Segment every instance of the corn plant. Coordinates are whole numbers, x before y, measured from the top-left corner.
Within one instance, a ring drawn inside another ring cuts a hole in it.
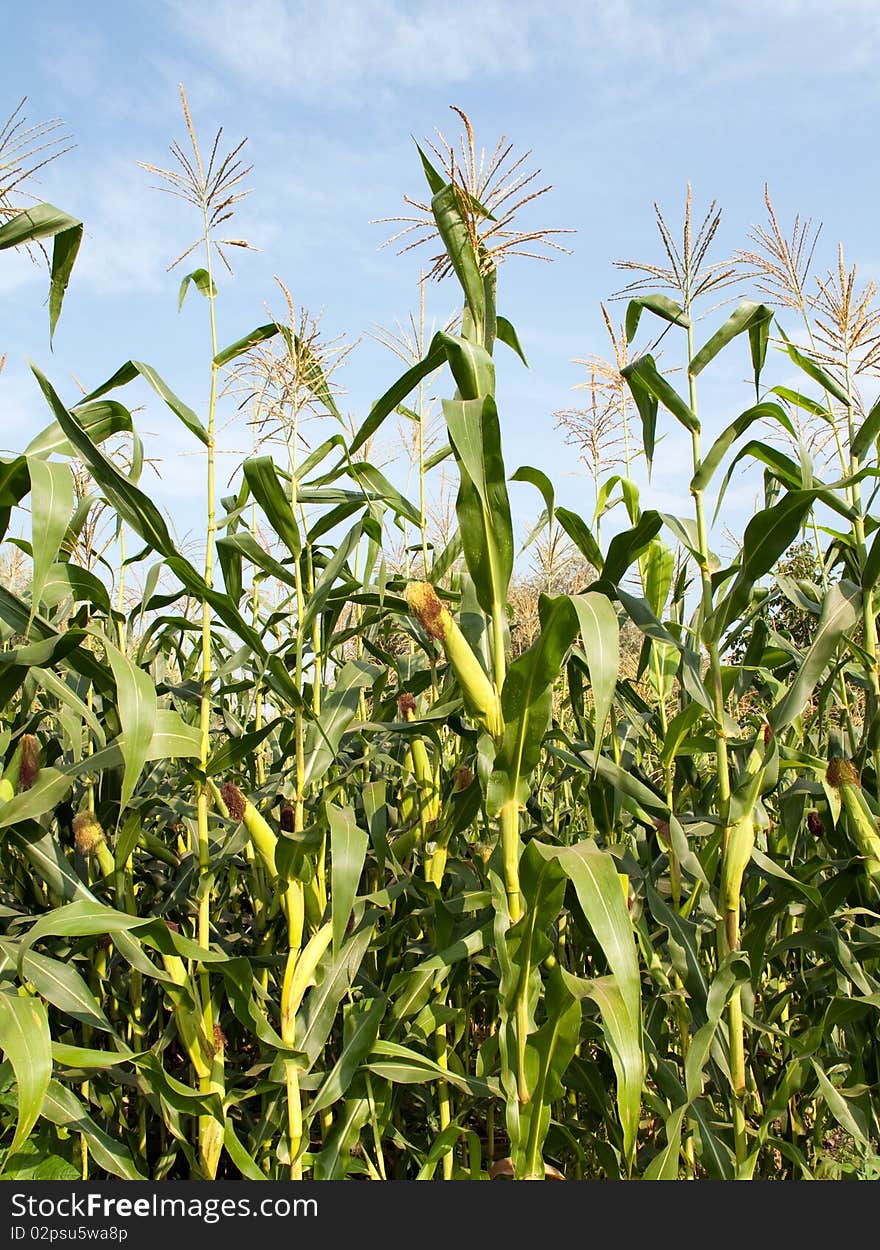
[[[0,904],[0,1122],[3,1175],[143,1179],[674,1179],[876,1175],[878,1134],[877,891],[880,882],[877,459],[880,412],[859,390],[874,362],[873,290],[858,292],[844,261],[809,294],[800,224],[787,251],[779,224],[752,237],[770,250],[766,265],[712,260],[718,209],[695,230],[689,191],[680,241],[658,209],[662,262],[627,262],[626,312],[611,364],[592,362],[586,442],[595,496],[586,515],[563,505],[542,470],[506,465],[495,371],[525,368],[525,351],[501,300],[505,262],[559,248],[559,234],[520,224],[544,193],[505,139],[487,157],[462,112],[463,138],[416,149],[428,193],[409,197],[396,239],[433,248],[399,377],[353,422],[332,376],[339,357],[285,286],[283,313],[219,346],[214,267],[216,228],[241,196],[241,147],[204,163],[184,99],[190,145],[159,178],[198,208],[204,265],[182,279],[207,299],[204,419],[152,365],[131,361],[69,402],[34,365],[50,422],[0,468],[0,523],[27,576],[0,588]],[[127,394],[140,381],[206,451],[205,566],[194,567],[140,480],[145,460]],[[50,328],[54,332],[83,225],[39,203],[0,224],[0,249],[52,237]],[[636,476],[674,429],[691,449],[680,515],[642,507]],[[255,441],[225,496],[214,490],[216,425],[229,378],[245,393]],[[529,535],[547,561],[526,635],[509,482],[533,490],[540,517]],[[751,380],[739,416],[717,429],[697,394],[720,353],[745,365]],[[762,500],[727,558],[714,553],[729,483],[749,463],[762,475]],[[375,462],[376,437],[404,420],[419,499]],[[426,309],[430,279],[454,283],[462,313],[428,337]],[[758,292],[701,329],[703,297],[758,275]],[[428,523],[437,472],[455,480],[454,518],[441,538]],[[103,560],[82,557],[105,518],[115,518]],[[432,447],[428,384],[442,395],[443,432]],[[804,348],[785,319],[794,312],[814,333]],[[580,438],[585,414],[571,410],[567,425]],[[565,587],[552,568],[567,549]],[[100,574],[117,554],[116,585]]]

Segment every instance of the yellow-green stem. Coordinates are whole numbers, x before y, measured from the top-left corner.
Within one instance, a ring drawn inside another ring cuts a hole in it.
[[[209,224],[206,209],[204,227],[211,348],[211,377],[206,430],[207,470],[207,513],[204,579],[209,589],[213,582],[214,537],[216,529],[215,500],[215,422],[217,395],[218,369],[214,361],[218,352]],[[197,790],[197,855],[199,871],[198,943],[206,949],[210,947],[210,919],[209,792],[201,782]],[[202,774],[206,772],[210,749],[211,700],[209,690],[212,668],[211,606],[205,599],[202,604],[201,665],[201,691],[199,709],[199,761]],[[213,1117],[204,1116],[199,1119],[200,1151],[203,1169],[212,1180],[219,1160],[218,1126]],[[212,1040],[216,1033],[207,967],[203,966],[199,975],[204,1037]],[[222,1048],[217,1060],[211,1064],[211,1071],[199,1079],[202,1093],[218,1087],[217,1070],[222,1074]]]

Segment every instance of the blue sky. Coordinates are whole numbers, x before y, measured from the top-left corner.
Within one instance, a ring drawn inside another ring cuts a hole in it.
[[[25,94],[31,120],[62,116],[78,146],[44,173],[36,192],[86,221],[86,236],[50,355],[45,307],[46,277],[17,255],[0,257],[0,353],[9,353],[0,381],[0,449],[18,451],[48,419],[25,364],[28,356],[46,370],[66,399],[76,401],[75,377],[90,390],[131,356],[151,363],[198,412],[206,408],[209,348],[204,303],[192,296],[177,314],[178,272],[165,268],[197,233],[189,208],[154,191],[138,160],[168,165],[168,141],[185,137],[176,85],[184,83],[198,132],[205,143],[219,124],[231,145],[246,135],[253,193],[240,207],[232,229],[261,250],[237,254],[234,281],[220,275],[220,340],[228,343],[265,319],[265,302],[281,311],[273,275],[282,276],[298,302],[323,313],[324,332],[358,338],[377,324],[390,326],[416,306],[419,255],[379,251],[388,229],[370,222],[400,211],[403,193],[422,195],[422,177],[411,136],[458,133],[450,103],[465,108],[487,148],[505,133],[555,187],[522,223],[575,228],[571,254],[550,265],[515,259],[501,268],[499,308],[516,326],[532,367],[527,371],[506,351],[499,359],[499,395],[508,468],[533,463],[554,478],[560,500],[589,515],[592,494],[551,414],[579,402],[572,388],[584,375],[571,359],[607,349],[598,303],[623,284],[612,263],[619,257],[660,260],[652,201],[678,222],[688,179],[699,211],[715,197],[724,210],[717,255],[744,245],[749,224],[762,220],[765,181],[786,226],[797,211],[823,224],[819,269],[832,262],[838,238],[863,279],[880,277],[876,148],[880,7],[872,0],[657,4],[642,0],[533,4],[512,0],[425,5],[386,0],[305,4],[287,0],[161,0],[71,5],[48,0],[17,24],[4,46],[2,116]],[[162,481],[150,481],[151,494],[173,514],[181,538],[199,532],[203,493],[201,463],[184,428],[140,387],[129,392],[151,455],[162,458]],[[701,407],[709,436],[751,401],[745,345],[706,376]],[[344,406],[360,420],[399,370],[393,357],[367,338],[346,363]],[[688,446],[670,431],[642,502],[688,513]],[[754,499],[755,480],[743,476],[731,497],[730,525],[740,530]],[[428,288],[428,315],[445,320],[455,307],[455,290],[447,283]],[[223,478],[251,437],[242,425],[224,430]],[[513,504],[520,533],[540,509],[531,488],[517,486]],[[781,363],[771,362],[772,382],[791,380]]]

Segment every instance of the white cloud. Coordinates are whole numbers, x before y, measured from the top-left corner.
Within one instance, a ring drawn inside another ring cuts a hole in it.
[[[246,80],[258,83],[264,90],[301,96],[327,107],[350,101],[360,85],[369,80],[374,100],[375,87],[458,83],[480,75],[495,77],[519,73],[532,64],[532,30],[543,21],[538,10],[511,21],[510,5],[491,0],[479,6],[456,0],[441,7],[415,6],[392,0],[363,0],[357,4],[335,0],[322,6],[282,0],[253,0],[245,6],[238,0],[224,0],[203,8],[175,0],[170,5],[173,20],[183,34]]]

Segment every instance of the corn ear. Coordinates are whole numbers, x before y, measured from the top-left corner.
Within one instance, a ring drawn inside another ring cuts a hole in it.
[[[470,713],[493,738],[500,739],[503,734],[504,725],[499,693],[489,679],[460,629],[429,583],[413,582],[406,587],[405,595],[410,611],[429,635],[439,641],[456,676],[464,703]]]
[[[866,873],[876,885],[880,885],[880,826],[863,793],[858,773],[852,761],[841,757],[834,757],[829,762],[826,774],[827,783],[838,790],[847,819],[847,828],[863,860]]]
[[[723,911],[738,913],[743,875],[751,857],[755,842],[755,826],[750,814],[737,821],[730,829],[722,870],[721,897]]]
[[[264,818],[251,803],[233,783],[226,783],[218,789],[211,781],[211,790],[222,803],[230,818],[242,822],[250,836],[253,846],[273,880],[278,875],[275,863],[275,852],[278,839]]]
[[[103,828],[93,813],[87,810],[82,810],[73,817],[72,826],[77,850],[86,857],[94,856],[97,860],[104,876],[109,876],[115,872],[115,860],[107,844]]]
[[[39,775],[40,769],[40,748],[37,738],[32,734],[22,734],[0,780],[0,801],[9,802],[16,792],[22,792],[31,788]]]

